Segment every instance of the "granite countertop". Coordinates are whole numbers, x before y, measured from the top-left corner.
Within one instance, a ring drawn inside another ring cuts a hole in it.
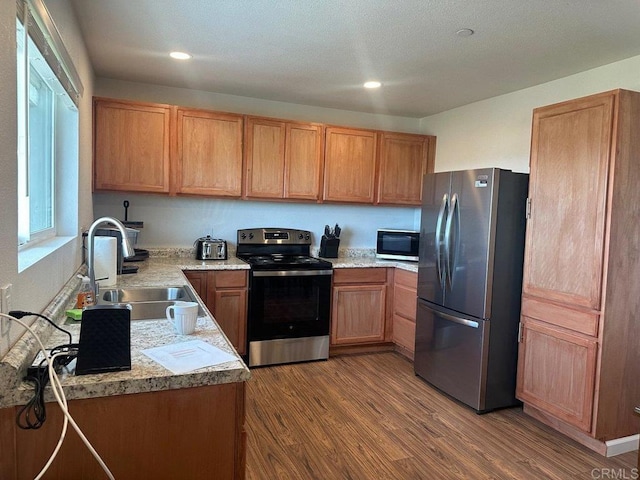
[[[167,319],[131,321],[131,334],[132,369],[128,371],[78,376],[73,375],[73,370],[60,375],[67,399],[77,399],[157,391],[247,381],[250,377],[249,370],[219,327],[201,299],[201,306],[206,315],[199,318],[196,333],[192,335],[177,335]],[[248,265],[234,258],[226,261],[213,263],[179,257],[171,258],[153,257],[138,264],[140,268],[137,274],[120,275],[116,286],[108,288],[168,286],[186,285],[193,293],[194,298],[198,298],[182,272],[183,269],[247,269]],[[188,341],[197,339],[203,340],[235,356],[237,360],[179,375],[174,374],[141,353],[142,349]],[[28,334],[24,334],[0,362],[0,407],[24,404],[32,395],[33,388],[22,382],[21,378],[34,357],[36,349],[34,339]],[[43,313],[56,321],[60,326],[64,321],[64,310],[72,307],[79,282],[73,277]],[[38,320],[33,327],[48,347],[66,343],[67,336]],[[76,342],[79,335],[80,323],[61,325],[71,332]],[[49,390],[45,397],[48,402],[54,398]],[[78,273],[86,271],[84,265]]]
[[[207,316],[199,318],[196,334],[183,336],[175,334],[172,325],[165,319],[132,321],[131,326],[132,352],[132,370],[91,375],[74,376],[72,370],[61,375],[67,399],[77,399],[165,390],[245,381],[250,378],[249,370],[219,327],[200,298],[201,307]],[[186,285],[197,296],[183,274],[183,270],[249,270],[249,265],[233,256],[224,261],[210,260],[196,260],[191,256],[177,256],[155,251],[146,261],[134,263],[139,267],[138,274],[120,275],[116,286],[107,288],[169,286]],[[175,375],[143,354],[143,349],[195,339],[203,340],[235,356],[235,361],[179,375]],[[35,355],[35,343],[30,335],[24,335],[0,362],[0,407],[23,404],[31,397],[32,388],[20,381]],[[330,260],[334,268],[395,268],[417,272],[417,263],[376,259],[373,255],[363,255],[347,251],[345,256]],[[61,324],[64,320],[64,311],[73,306],[79,282],[74,276],[43,313]],[[65,343],[66,336],[38,320],[33,326],[49,347]],[[63,326],[70,330],[76,342],[80,329],[80,324],[67,324]],[[84,274],[87,268],[83,266],[78,272]],[[53,398],[48,391],[47,401]]]

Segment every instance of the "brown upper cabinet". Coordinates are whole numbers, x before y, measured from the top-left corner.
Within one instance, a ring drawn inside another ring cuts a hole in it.
[[[332,126],[203,110],[174,106],[113,99],[94,98],[94,191],[107,190],[254,199],[399,205],[420,205],[423,174],[434,170],[435,137]]]
[[[250,198],[315,200],[319,199],[323,154],[323,129],[321,125],[290,122],[275,119],[247,117],[245,127],[245,197]]]
[[[329,126],[326,130],[324,188],[323,199],[327,201],[366,203],[373,203],[376,171],[376,146],[377,140],[375,131],[342,128]]]
[[[112,190],[121,191],[169,193],[169,183],[171,106],[167,105],[142,103],[98,98],[94,98],[94,173],[93,184],[95,190]]]
[[[191,109],[177,108],[177,126],[176,149],[174,157],[173,193],[217,196],[224,197],[240,197],[242,192],[242,155],[243,117],[239,115]]]
[[[380,132],[378,189],[377,187],[376,203],[387,204],[421,205],[422,179],[425,173],[434,171],[435,137],[429,136],[404,134],[389,132]]]

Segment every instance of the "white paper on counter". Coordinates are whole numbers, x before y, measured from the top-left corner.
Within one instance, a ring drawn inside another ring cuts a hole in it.
[[[208,343],[201,340],[193,340],[184,342],[146,349],[141,352],[175,374],[180,374],[189,372],[198,369],[237,360],[236,357]]]

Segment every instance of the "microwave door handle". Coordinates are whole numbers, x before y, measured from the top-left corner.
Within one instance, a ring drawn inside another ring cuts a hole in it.
[[[442,203],[437,217],[435,237],[436,238],[435,245],[436,261],[437,273],[440,286],[444,287],[444,278],[445,272],[442,263],[442,244],[441,240],[442,226],[448,205],[448,194],[445,193],[442,199]]]
[[[451,202],[450,215],[446,218],[445,233],[445,276],[447,284],[450,289],[453,287],[453,279],[455,268],[455,260],[456,262],[455,254],[457,250],[457,245],[452,245],[451,231],[453,227],[453,222],[456,221],[456,228],[459,229],[459,202],[457,193],[454,193],[451,198]],[[458,235],[456,235],[456,243],[457,241]]]

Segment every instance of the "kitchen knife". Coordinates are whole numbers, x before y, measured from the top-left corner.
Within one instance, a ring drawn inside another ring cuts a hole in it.
[[[333,231],[335,239],[340,237],[341,229],[338,224],[336,224]]]

